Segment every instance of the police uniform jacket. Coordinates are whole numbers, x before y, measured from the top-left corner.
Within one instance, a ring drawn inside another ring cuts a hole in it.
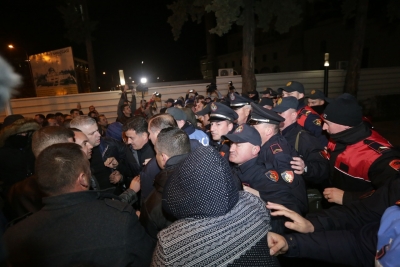
[[[68,193],[43,199],[44,207],[39,211],[12,226],[5,232],[4,239],[9,251],[9,261],[12,266],[71,266],[75,264],[86,264],[92,266],[149,266],[155,244],[140,224],[133,208],[125,203],[111,199],[116,197],[109,193],[113,191],[84,191],[82,192]]]
[[[362,123],[359,125],[351,128],[340,133],[331,135],[331,140],[328,146],[330,154],[331,182],[334,187],[344,190],[343,204],[345,204],[363,197],[372,190],[375,190],[384,184],[387,179],[390,179],[399,173],[400,165],[400,155],[398,151],[394,150],[386,140],[373,130],[369,129],[366,124]]]
[[[305,122],[299,125],[303,127],[303,128],[311,133],[316,137],[319,139],[320,143],[322,146],[326,146],[328,142],[328,140],[324,134],[323,134],[321,117],[309,107],[308,107],[304,101],[304,98],[298,100],[299,104],[297,108],[298,116],[298,122],[301,121],[301,117],[304,116],[306,117],[304,121]]]
[[[398,175],[388,180],[383,185],[369,196],[363,199],[341,206],[336,206],[314,213],[308,214],[307,219],[314,225],[314,232],[309,234],[302,234],[298,233],[284,235],[288,242],[289,250],[285,255],[291,257],[304,257],[336,263],[344,264],[354,266],[374,266],[374,257],[376,253],[377,243],[377,234],[381,218],[386,209],[400,200],[400,178]]]
[[[179,162],[180,162],[187,157],[187,154],[171,157],[166,163],[166,167],[157,174],[154,180],[154,188],[150,195],[146,199],[141,208],[140,222],[152,238],[157,239],[158,232],[170,225],[174,221],[173,217],[162,210],[162,196],[166,182],[175,170]]]
[[[263,164],[267,170],[272,170],[276,171],[279,176],[279,178],[286,182],[291,189],[292,194],[295,196],[296,200],[297,212],[301,214],[305,214],[308,210],[308,203],[306,191],[305,183],[303,179],[300,175],[295,174],[291,166],[290,162],[294,156],[298,156],[297,152],[291,146],[284,137],[277,133],[268,140],[261,148],[259,156],[257,160],[259,164]]]
[[[257,164],[257,158],[253,158],[239,166],[237,165],[232,168],[233,175],[239,178],[242,183],[258,191],[259,191],[261,199],[266,202],[268,201],[281,204],[292,210],[298,210],[296,197],[291,193],[291,188],[288,183],[283,180],[279,178],[276,171],[272,170],[267,170],[264,165]]]
[[[304,162],[307,167],[307,171],[304,172],[302,176],[308,182],[315,184],[320,184],[328,181],[329,177],[329,162],[325,156],[324,157],[325,153],[324,149],[317,138],[306,131],[299,125],[297,123],[293,123],[282,131],[282,134],[286,139],[291,146],[296,149],[296,140],[298,140],[297,149],[298,154],[302,158]]]

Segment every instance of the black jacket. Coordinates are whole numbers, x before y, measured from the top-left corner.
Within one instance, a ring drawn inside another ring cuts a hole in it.
[[[386,181],[399,173],[399,167],[392,164],[400,161],[400,153],[394,149],[378,143],[367,144],[368,140],[372,135],[372,131],[366,124],[362,123],[359,125],[351,128],[340,133],[331,135],[332,140],[328,147],[331,147],[331,144],[335,144],[333,150],[330,150],[330,158],[331,180],[332,186],[344,190],[343,203],[348,203],[352,201],[357,200],[365,194],[382,186]],[[350,167],[354,169],[367,169],[366,177],[354,177],[344,170],[348,167],[342,162],[339,167],[335,166],[338,156],[342,153],[350,150],[353,144],[364,142],[362,147],[352,152],[347,152],[347,155],[354,156],[358,159],[362,159],[358,164]],[[364,155],[372,155],[378,157],[369,165],[369,157]]]
[[[297,152],[291,146],[284,137],[277,133],[268,140],[261,148],[260,153],[257,160],[258,164],[261,164],[265,166],[266,170],[271,171],[276,171],[279,178],[286,182],[291,189],[292,190],[292,194],[296,197],[297,201],[296,205],[298,209],[296,210],[301,214],[305,214],[308,210],[308,203],[306,189],[304,180],[299,174],[295,174],[291,166],[290,162],[294,156],[298,156]]]
[[[377,243],[377,233],[380,221],[383,214],[387,208],[395,204],[400,198],[400,176],[397,175],[387,180],[385,184],[378,189],[368,197],[342,206],[334,206],[329,209],[307,215],[307,219],[314,225],[314,233],[306,234],[302,234],[298,233],[285,235],[286,240],[289,242],[289,250],[286,255],[292,257],[304,257],[355,266],[374,266],[374,257],[376,253]]]
[[[175,170],[179,162],[180,162],[187,157],[187,154],[171,157],[166,163],[166,167],[157,174],[154,181],[154,188],[149,196],[142,205],[141,210],[140,222],[145,228],[148,234],[155,239],[157,239],[157,233],[163,229],[168,226],[175,220],[173,217],[162,210],[162,196],[165,185],[168,179]]]
[[[302,174],[303,178],[308,182],[315,184],[320,184],[329,180],[329,160],[323,157],[324,149],[317,138],[308,132],[304,130],[301,126],[296,123],[294,123],[282,131],[282,134],[286,139],[291,146],[296,149],[296,141],[298,137],[298,149],[296,150],[304,162],[307,167],[307,171]]]
[[[149,266],[154,248],[154,243],[140,224],[133,208],[126,204],[112,199],[110,192],[84,191],[44,198],[44,208],[36,213],[12,226],[5,232],[4,239],[9,251],[9,262],[14,266],[71,266],[75,264],[85,264],[93,266]]]
[[[134,174],[129,167],[127,163],[127,159],[129,151],[126,145],[114,139],[107,137],[102,137],[101,140],[100,145],[93,148],[92,153],[92,157],[90,161],[90,166],[93,174],[96,178],[99,184],[100,190],[106,189],[111,187],[115,187],[117,186],[109,182],[109,176],[114,170],[103,165],[106,159],[110,157],[114,157],[119,163],[116,169],[125,177],[132,177]],[[117,187],[116,191],[113,193],[118,194],[122,193],[123,189]],[[133,160],[132,157],[128,159]]]

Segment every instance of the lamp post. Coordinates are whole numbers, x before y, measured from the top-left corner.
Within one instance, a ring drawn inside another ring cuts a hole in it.
[[[328,94],[328,84],[329,68],[329,53],[325,53],[324,58],[324,94],[327,98]]]

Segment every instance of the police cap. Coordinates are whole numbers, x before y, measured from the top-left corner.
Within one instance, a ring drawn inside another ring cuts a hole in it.
[[[230,95],[229,93],[230,107],[233,109],[237,109],[242,107],[246,105],[250,105],[251,102],[254,102],[251,99],[237,94],[231,93]]]
[[[261,146],[262,142],[261,137],[258,131],[254,128],[246,124],[243,124],[238,126],[232,134],[230,134],[224,135],[224,137],[235,143],[244,143],[248,142],[256,146]]]
[[[271,110],[266,109],[257,104],[253,103],[251,103],[252,108],[251,117],[249,124],[267,123],[272,124],[281,124],[279,123],[283,121],[286,120],[275,112]]]
[[[263,98],[262,98],[259,104],[259,105],[263,107],[263,106],[267,105],[273,107],[273,102],[271,98],[265,97]]]
[[[292,96],[288,96],[290,97],[286,97],[279,99],[279,100],[274,108],[272,108],[272,111],[279,113],[285,112],[285,111],[289,109],[293,109],[297,110],[298,102],[297,98],[296,98]]]
[[[210,121],[219,121],[228,120],[232,122],[233,122],[238,119],[238,116],[236,112],[229,107],[221,103],[215,102],[214,102],[210,104],[210,111],[211,109],[210,116]]]
[[[319,99],[323,100],[330,103],[331,99],[327,98],[321,90],[312,90],[310,95],[308,97],[311,99]]]
[[[289,81],[282,89],[287,92],[296,92],[296,91],[300,93],[305,93],[304,87],[302,83],[295,81]]]
[[[260,94],[271,94],[272,90],[273,92],[272,88],[265,88],[264,91],[260,92]]]

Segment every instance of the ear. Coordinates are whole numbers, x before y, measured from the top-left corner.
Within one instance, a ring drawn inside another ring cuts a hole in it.
[[[161,153],[163,164],[165,167],[166,162],[170,157],[164,153]]]
[[[82,191],[84,190],[88,190],[89,188],[89,180],[85,173],[81,172],[83,173],[80,173],[79,178],[78,176],[77,182]]]
[[[299,93],[299,97],[302,98],[304,98],[304,93]]]
[[[298,121],[297,120],[297,112],[295,111],[294,110],[291,114],[291,118],[292,122]]]
[[[252,155],[257,155],[258,154],[260,150],[260,146],[253,146],[252,151]]]
[[[233,127],[233,123],[226,122],[228,123],[228,128],[229,132],[232,131]]]

